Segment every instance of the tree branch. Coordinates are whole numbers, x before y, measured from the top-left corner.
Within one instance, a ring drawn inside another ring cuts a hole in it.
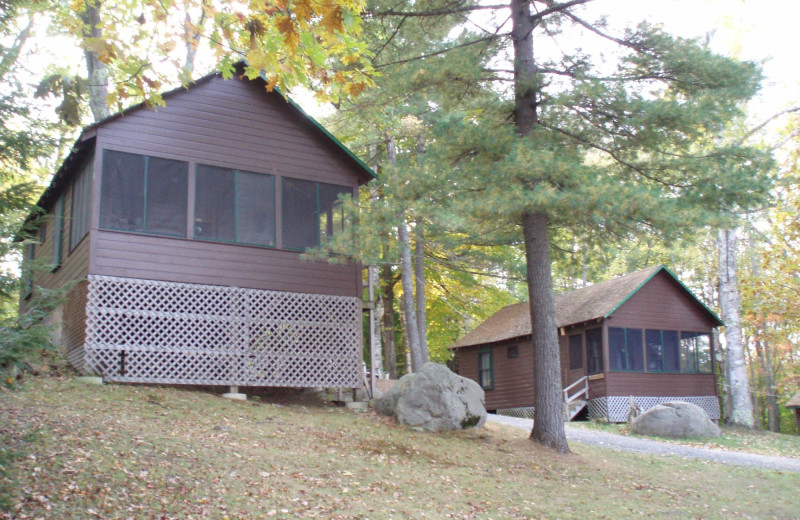
[[[594,0],[572,0],[559,4],[552,4],[544,10],[538,12],[530,18],[531,22],[535,24],[543,19],[544,17],[557,12],[564,12],[569,8],[578,5],[585,4]],[[569,12],[565,12],[566,15],[572,17]]]
[[[392,16],[415,17],[424,17],[443,16],[467,12],[471,12],[481,10],[490,10],[508,8],[509,4],[494,4],[492,5],[483,5],[465,6],[437,9],[426,11],[398,11],[391,9],[380,11],[365,11],[364,15],[373,17]],[[591,0],[582,0],[586,2]]]
[[[389,66],[402,64],[427,58],[443,54],[453,50],[481,43],[502,37],[507,36],[507,34],[503,34],[491,35],[464,43],[455,45],[442,50],[409,58],[398,60],[377,65],[373,68],[377,69],[384,68]]]

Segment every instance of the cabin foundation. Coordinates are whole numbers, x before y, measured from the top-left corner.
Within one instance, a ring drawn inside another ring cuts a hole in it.
[[[360,298],[296,293],[89,275],[85,346],[76,366],[113,382],[241,386],[319,387],[354,387],[359,385],[361,344],[361,303]]]

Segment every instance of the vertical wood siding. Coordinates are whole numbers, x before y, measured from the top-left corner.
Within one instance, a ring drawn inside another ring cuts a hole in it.
[[[238,79],[226,80],[217,77],[186,92],[171,96],[159,111],[137,110],[97,128],[96,172],[101,172],[102,150],[109,149],[187,161],[192,172],[197,163],[348,186],[357,194],[358,175],[339,149],[318,129],[295,113],[280,95],[264,95],[263,87]],[[89,270],[91,274],[261,289],[361,297],[361,267],[353,263],[339,265],[301,260],[299,252],[247,246],[99,230],[99,199],[101,174],[96,177],[92,245]]]
[[[87,276],[89,264],[89,236],[85,237],[70,253],[69,248],[71,215],[72,209],[72,191],[71,186],[64,192],[64,215],[63,232],[61,237],[62,247],[62,265],[53,272],[49,270],[36,272],[33,277],[34,285],[52,289],[62,286],[67,281],[82,279]],[[38,262],[51,263],[52,259],[53,243],[55,232],[55,222],[52,218],[53,208],[46,208],[49,213],[46,225],[46,233],[44,241],[34,246],[34,259]],[[27,299],[21,298],[20,312],[25,312],[27,308]]]

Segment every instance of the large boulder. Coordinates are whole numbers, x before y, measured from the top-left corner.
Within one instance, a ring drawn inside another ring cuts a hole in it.
[[[639,434],[666,437],[680,438],[695,437],[709,437],[721,435],[719,427],[711,421],[705,411],[698,406],[687,402],[677,401],[672,401],[655,406],[632,420],[629,427],[631,432]]]
[[[433,363],[426,363],[419,372],[402,377],[377,403],[376,410],[380,413],[395,417],[399,423],[422,428],[434,432],[459,429],[470,427],[481,427],[485,422],[487,415],[484,405],[484,391],[478,384],[469,379],[456,375],[444,365]]]

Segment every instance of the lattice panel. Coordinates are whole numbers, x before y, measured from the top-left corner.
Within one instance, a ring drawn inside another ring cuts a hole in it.
[[[670,397],[633,396],[643,413],[658,404],[673,401],[682,401],[694,404],[702,408],[712,420],[718,420],[720,416],[719,403],[717,398],[713,396],[693,396]],[[627,422],[629,407],[629,396],[609,396],[602,399],[607,399],[608,418],[609,422]]]
[[[354,297],[318,295],[89,275],[87,314],[86,365],[93,371],[112,381],[178,384],[302,387],[360,387],[361,352],[362,348],[361,301]]]
[[[601,397],[588,400],[588,414],[589,418],[594,419],[599,419],[608,420],[608,406],[606,397]]]
[[[533,419],[534,415],[534,407],[518,407],[520,408],[515,408],[499,409],[495,412],[499,415],[503,415],[512,417],[529,419]]]

